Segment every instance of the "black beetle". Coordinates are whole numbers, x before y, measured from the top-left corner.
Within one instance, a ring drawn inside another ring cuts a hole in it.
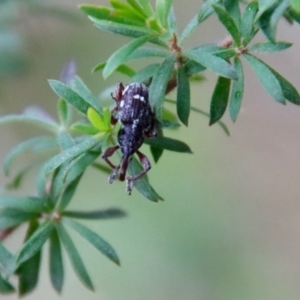
[[[144,137],[154,137],[157,135],[155,123],[155,116],[149,104],[148,95],[149,94],[147,86],[141,83],[135,82],[124,87],[122,83],[118,83],[115,93],[112,97],[116,101],[116,106],[112,111],[112,124],[116,124],[119,120],[122,125],[118,133],[118,145],[109,148],[104,151],[102,158],[114,169],[108,179],[109,183],[112,183],[115,179],[120,169],[120,174],[119,178],[122,182],[125,180],[127,168],[132,156],[136,153],[145,170],[134,176],[128,176],[126,182],[126,189],[129,194],[131,193],[134,182],[146,174],[150,170],[151,165],[147,157],[138,150],[142,145],[144,141]],[[122,157],[119,165],[115,166],[108,158],[113,155],[115,151],[120,148],[123,156]]]

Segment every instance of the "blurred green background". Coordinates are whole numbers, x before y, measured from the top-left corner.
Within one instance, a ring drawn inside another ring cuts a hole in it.
[[[107,176],[91,169],[87,171],[70,209],[98,209],[110,207],[119,207],[129,212],[126,219],[86,223],[114,246],[121,259],[121,268],[117,267],[80,239],[77,235],[73,235],[96,287],[96,293],[91,293],[80,284],[66,257],[66,278],[63,292],[60,297],[52,289],[48,273],[47,250],[43,254],[42,275],[37,289],[27,297],[32,300],[46,299],[161,300],[169,299],[210,300],[265,300],[300,299],[300,183],[300,129],[299,108],[290,104],[285,107],[271,100],[246,66],[246,88],[242,111],[236,124],[232,125],[228,117],[223,118],[230,128],[231,136],[227,137],[217,125],[209,127],[207,118],[192,113],[189,128],[182,127],[178,132],[170,131],[165,135],[183,140],[191,146],[193,155],[165,152],[159,164],[154,166],[149,175],[152,184],[166,200],[158,204],[146,200],[135,191],[131,197],[126,195],[123,183],[107,184]],[[59,77],[60,69],[66,61],[73,59],[77,62],[78,73],[95,94],[99,94],[104,88],[118,81],[127,81],[120,75],[113,75],[108,83],[103,81],[100,73],[91,74],[92,67],[107,58],[126,39],[98,31],[92,24],[77,8],[81,0],[17,1],[0,1],[0,67],[6,65],[0,71],[0,105],[1,115],[20,112],[29,105],[38,105],[55,114],[57,98],[47,84],[47,79]],[[263,58],[299,89],[300,68],[299,64],[300,42],[300,28],[296,25],[291,27],[283,21],[279,24],[278,39],[294,42],[294,47],[284,52],[271,55]],[[0,132],[2,158],[14,144],[39,132],[31,127],[18,124],[2,127]],[[217,21],[215,16],[199,28],[188,41],[186,47],[210,41],[217,42],[226,37],[226,33]],[[192,85],[192,104],[207,111],[216,76],[206,72],[206,82]],[[175,9],[181,30],[196,12],[201,2],[196,0],[185,2],[175,0]],[[8,248],[17,249],[23,239],[25,228],[21,228],[16,234],[5,241]],[[34,173],[31,178],[27,179],[21,193],[32,193],[34,189]],[[87,3],[107,4],[107,1],[94,0]],[[15,295],[0,297],[9,300],[18,299]],[[17,65],[7,60],[13,56],[17,60]],[[1,172],[1,180],[3,184],[8,181]],[[143,152],[150,154],[146,146]]]

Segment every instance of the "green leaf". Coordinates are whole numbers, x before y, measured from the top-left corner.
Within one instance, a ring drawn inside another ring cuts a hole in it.
[[[63,211],[67,207],[71,200],[76,190],[81,178],[81,175],[79,175],[76,179],[69,184],[64,191],[61,197],[61,199],[57,207],[57,210],[59,213]]]
[[[47,130],[53,133],[59,130],[59,126],[56,124],[45,119],[46,120],[41,120],[41,119],[23,114],[21,115],[8,115],[1,117],[0,118],[0,125],[8,124],[13,123],[20,122],[24,123],[28,123],[42,128]]]
[[[89,120],[95,128],[96,128],[100,131],[109,131],[111,127],[110,125],[110,121],[109,123],[105,122],[104,117],[97,112],[97,111],[92,108],[89,108],[87,114],[87,116]]]
[[[66,230],[60,223],[56,223],[56,226],[58,234],[63,245],[67,252],[71,262],[74,270],[76,273],[78,277],[87,288],[93,291],[94,291],[94,288],[88,273],[80,256],[71,238]]]
[[[245,47],[249,42],[250,42],[255,34],[254,25],[254,19],[258,10],[258,3],[255,1],[251,1],[246,8],[242,18],[241,25],[241,33],[244,39],[243,43]]]
[[[118,23],[124,24],[141,25],[141,21],[139,19],[138,21],[134,18],[130,18],[123,15],[117,15],[114,10],[110,8],[102,6],[97,6],[85,4],[84,5],[80,5],[80,8],[83,12],[92,17],[101,20],[112,21]]]
[[[236,24],[234,20],[229,13],[220,6],[218,5],[213,5],[213,7],[220,21],[228,31],[232,37],[236,45],[239,46],[241,45],[241,38],[240,33]]]
[[[153,36],[157,35],[156,31],[153,30],[145,27],[141,27],[130,25],[120,24],[113,22],[104,21],[100,21],[96,19],[90,18],[95,22],[95,26],[100,29],[106,31],[111,32],[117,34],[123,35],[134,38],[144,37],[145,35],[149,36]],[[161,46],[167,48],[167,44],[163,41],[157,38],[153,38],[148,41],[151,43],[153,43]]]
[[[261,42],[263,43],[258,43],[248,47],[248,52],[261,52],[270,53],[284,50],[292,46],[292,43],[286,42],[276,42],[275,44],[271,42]]]
[[[18,276],[19,280],[19,285],[18,292],[20,297],[21,297],[31,292],[36,286],[38,281],[39,275],[41,256],[41,250],[40,250],[34,254],[31,258],[27,260],[19,266],[16,272]],[[25,241],[27,241],[37,229],[39,225],[37,221],[35,220],[34,220],[30,222]]]
[[[143,58],[145,58],[160,57],[165,58],[169,56],[169,52],[168,52],[164,50],[153,48],[143,47],[139,47],[134,51],[127,57],[127,61]]]
[[[220,2],[219,0],[206,0],[202,5],[198,13],[188,24],[183,31],[181,35],[179,40],[179,44],[183,44],[182,43],[192,32],[200,23],[206,20],[209,16],[213,14],[214,10],[212,6],[212,4],[214,4]]]
[[[284,13],[290,5],[290,0],[282,0],[280,4],[276,7],[270,19],[270,26],[273,38],[275,41],[277,25],[280,19],[283,15]]]
[[[297,90],[294,86],[278,73],[273,69],[271,67],[270,69],[277,79],[282,89],[283,94],[285,98],[286,99],[291,102],[297,105],[300,105],[300,96]]]
[[[141,15],[145,18],[147,18],[149,15],[147,13],[136,0],[127,0],[127,1],[132,8],[133,8]]]
[[[94,109],[101,114],[103,113],[103,110],[99,103],[99,100],[94,96],[81,79],[77,76],[76,75],[70,83],[70,87],[80,96]]]
[[[279,81],[272,71],[271,70],[269,66],[268,66],[263,62],[257,58],[249,54],[243,54],[244,57],[253,70],[255,74],[265,89],[271,96],[273,98],[280,103],[285,104],[285,98]]]
[[[278,2],[278,0],[260,0],[258,1],[259,7],[259,9],[257,14],[255,18],[255,22],[257,22],[266,11],[274,7]]]
[[[164,149],[151,146],[150,145],[150,149],[154,162],[157,163],[161,157],[164,151]]]
[[[34,197],[21,197],[5,195],[0,195],[0,206],[6,208],[13,208],[21,210],[23,210],[26,212],[42,212],[44,208],[44,204],[42,200],[38,198]]]
[[[229,95],[230,89],[230,83],[231,83],[230,79],[222,77],[219,77],[214,90],[211,101],[210,110],[210,120],[209,125],[212,125],[222,118],[222,117],[225,112],[228,102]]]
[[[116,9],[113,12],[114,14],[122,16],[125,16],[136,21],[140,21],[142,25],[143,24],[145,20],[145,18],[144,14],[141,14],[131,6],[125,3],[118,0],[110,0],[110,4]]]
[[[90,106],[88,102],[84,99],[77,93],[68,86],[61,82],[56,80],[48,80],[49,84],[55,93],[60,97],[64,99],[73,106],[79,111],[85,114]]]
[[[25,222],[26,222],[31,219],[39,217],[39,214],[32,213],[26,212],[25,211],[11,208],[5,208],[0,210],[0,230],[1,230],[13,227]]]
[[[85,239],[94,246],[94,247],[108,258],[114,262],[118,265],[120,265],[120,262],[118,257],[115,251],[109,243],[108,243],[104,240],[97,234],[85,226],[77,222],[70,219],[65,219],[64,217],[63,222],[63,223],[69,226],[82,236]]]
[[[150,78],[154,76],[154,75],[157,71],[160,65],[161,64],[156,63],[154,64],[150,64],[148,65],[144,68],[139,71],[131,78],[130,82],[143,82],[150,79]]]
[[[107,209],[90,211],[65,211],[61,214],[66,217],[79,219],[94,220],[99,220],[112,219],[126,217],[126,212],[120,209],[116,208],[111,208]]]
[[[70,110],[67,103],[64,99],[60,99],[58,102],[58,104],[57,108],[60,122],[63,126],[67,127],[70,120],[71,114]]]
[[[58,293],[61,293],[63,285],[64,279],[64,271],[62,253],[60,241],[56,230],[53,230],[53,231],[50,237],[49,261],[49,265],[50,275],[51,281],[54,288]]]
[[[162,27],[166,28],[168,27],[168,23],[167,22],[169,13],[172,6],[172,0],[156,0],[156,15],[159,22],[162,26]]]
[[[57,142],[62,150],[65,150],[70,148],[74,146],[74,141],[72,137],[66,130],[62,129],[57,133],[56,138],[57,136]]]
[[[130,77],[134,76],[135,72],[133,69],[124,64],[121,64],[115,71],[128,76],[129,77]],[[107,62],[103,62],[101,63],[100,63],[93,68],[92,72],[96,72],[101,70],[105,67],[106,63]]]
[[[51,174],[51,173],[65,162],[71,159],[73,159],[83,153],[91,149],[101,142],[100,141],[100,140],[93,137],[88,137],[84,139],[84,141],[72,147],[67,149],[60,153],[55,156],[46,163],[45,170],[45,174],[47,175]]]
[[[78,132],[82,134],[90,135],[94,135],[98,133],[99,131],[98,129],[91,125],[87,124],[80,123],[76,123],[71,126],[71,129]]]
[[[6,175],[9,175],[11,166],[15,159],[22,154],[27,151],[31,151],[29,152],[34,155],[38,155],[44,152],[58,148],[58,145],[54,137],[42,136],[44,137],[36,137],[25,141],[20,143],[10,150],[10,151],[6,156],[3,162],[3,168]]]
[[[15,288],[7,281],[2,277],[1,272],[0,275],[0,294],[6,294],[10,293],[15,292]]]
[[[143,36],[136,39],[130,42],[119,49],[111,55],[106,64],[103,70],[103,74],[104,78],[106,78],[112,74],[116,69],[118,66],[125,62],[126,58],[137,48],[144,44],[152,38],[153,36],[146,35],[148,36]]]
[[[156,118],[159,120],[163,119],[162,118],[162,112],[163,102],[165,95],[169,79],[170,79],[174,66],[174,64],[176,60],[176,55],[172,54],[164,60],[155,74],[152,80],[151,85],[149,91],[149,101],[152,107],[154,107],[156,112]]]
[[[174,139],[162,136],[159,136],[155,138],[149,138],[145,139],[145,143],[149,145],[154,147],[163,149],[171,151],[179,152],[184,153],[192,153],[192,152],[189,146],[185,143],[181,141]]]
[[[34,232],[24,244],[19,252],[17,256],[17,264],[20,265],[35,255],[42,247],[51,234],[53,230],[53,221],[48,220],[41,224]]]
[[[235,122],[239,113],[242,101],[244,89],[244,78],[242,65],[238,57],[235,57],[234,62],[234,66],[238,76],[237,80],[233,81],[230,98],[229,101],[229,110],[230,116],[233,122]]]
[[[10,275],[14,272],[15,268],[15,260],[14,256],[11,252],[6,249],[2,243],[2,241],[0,241],[0,268],[2,272],[2,274],[6,276],[6,277],[10,277]]]
[[[236,80],[237,79],[237,75],[232,65],[231,66],[228,62],[221,58],[206,52],[202,49],[198,49],[194,50],[191,50],[185,53],[185,54],[188,58],[193,60],[206,67],[216,73],[224,77]]]
[[[240,28],[241,19],[241,15],[239,5],[239,0],[224,0],[224,6],[226,10],[233,19],[238,29],[239,28]]]
[[[51,198],[53,199],[57,199],[62,192],[80,175],[85,171],[88,166],[92,164],[95,159],[99,156],[99,152],[97,151],[91,151],[84,153],[84,155],[78,160],[76,162],[72,167],[70,170],[66,165],[65,167],[61,166],[58,171],[52,182],[51,191]],[[68,170],[68,172],[66,176],[65,168],[69,169]]]
[[[146,198],[154,202],[158,202],[159,200],[163,200],[163,198],[157,194],[157,193],[148,182],[147,176],[143,176],[143,177],[134,182],[134,187]],[[140,173],[143,169],[141,165],[138,162],[134,156],[129,165],[129,166],[128,170],[130,175],[133,176]]]
[[[184,67],[182,67],[178,69],[177,80],[177,113],[179,118],[181,122],[187,126],[188,126],[188,122],[190,111],[190,88],[188,75],[186,72]]]
[[[150,3],[149,0],[138,0],[138,1],[140,4],[142,8],[148,16],[150,16],[154,13]]]

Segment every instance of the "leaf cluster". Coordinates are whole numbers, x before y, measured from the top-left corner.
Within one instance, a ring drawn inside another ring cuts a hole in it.
[[[158,138],[146,139],[145,144],[149,147],[155,163],[159,161],[165,150],[191,154],[191,148],[184,142],[164,136],[167,130],[173,130],[182,125],[188,126],[191,110],[209,118],[209,125],[217,123],[229,135],[228,129],[221,120],[227,109],[233,122],[237,120],[242,103],[245,85],[243,71],[245,63],[249,65],[269,95],[283,105],[287,101],[300,105],[300,96],[295,87],[274,69],[257,57],[257,53],[271,53],[289,48],[292,43],[276,40],[276,31],[279,20],[283,17],[291,23],[300,21],[299,2],[289,0],[265,0],[248,2],[235,0],[206,0],[182,32],[178,33],[172,0],[156,0],[154,7],[146,0],[110,0],[110,7],[90,5],[84,5],[80,7],[99,29],[130,38],[129,42],[117,50],[105,61],[98,64],[93,71],[102,71],[104,79],[117,72],[127,76],[128,82],[142,82],[149,87],[149,100],[157,119]],[[45,135],[34,137],[15,146],[5,157],[3,164],[5,174],[9,176],[18,157],[28,151],[36,158],[17,173],[6,188],[13,189],[20,187],[23,179],[35,166],[39,169],[36,181],[36,194],[32,196],[18,197],[4,194],[0,196],[0,228],[3,239],[21,225],[27,224],[27,233],[21,249],[13,255],[0,241],[0,292],[6,293],[18,290],[19,295],[25,295],[34,289],[38,281],[41,255],[47,240],[49,245],[49,266],[51,282],[57,291],[62,291],[64,280],[63,248],[67,253],[75,272],[86,287],[93,290],[93,285],[79,252],[70,235],[69,230],[75,231],[84,239],[116,264],[121,263],[110,243],[75,219],[97,220],[124,217],[125,213],[119,209],[76,211],[69,210],[70,203],[87,168],[91,166],[101,172],[108,173],[109,169],[98,158],[107,147],[115,145],[121,124],[112,124],[110,109],[103,106],[76,73],[74,62],[69,62],[65,67],[59,80],[49,80],[50,86],[58,97],[56,120],[40,108],[30,106],[21,114],[0,117],[0,125],[16,122],[28,123],[46,130]],[[215,13],[230,36],[219,44],[212,43],[199,45],[187,50],[184,43],[194,30]],[[212,94],[209,114],[191,105],[191,84],[203,82],[203,71],[211,71],[217,75],[216,85]],[[149,183],[148,177],[144,176],[134,183],[134,187],[147,199],[156,202],[163,199]],[[143,168],[133,156],[128,169],[130,175],[138,174]],[[150,58],[146,67],[136,70],[129,66],[130,61]],[[267,37],[264,43],[254,43],[255,35],[261,31]],[[12,284],[11,276],[18,276],[18,288]],[[176,89],[176,99],[167,98],[168,93]],[[165,108],[165,103],[173,105],[175,112]],[[151,62],[152,58],[156,58],[156,63]],[[47,156],[46,161],[41,158]]]

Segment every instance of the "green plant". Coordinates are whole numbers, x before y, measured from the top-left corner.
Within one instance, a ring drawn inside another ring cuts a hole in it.
[[[272,68],[254,55],[258,52],[271,53],[289,48],[292,43],[276,41],[276,30],[279,19],[283,17],[291,23],[300,22],[299,1],[282,0],[256,1],[245,3],[235,0],[208,0],[203,3],[198,13],[190,22],[180,35],[177,31],[174,11],[170,0],[156,0],[155,10],[147,0],[130,0],[126,2],[110,0],[111,7],[82,5],[81,9],[85,12],[99,29],[129,37],[133,39],[112,54],[108,60],[97,65],[93,71],[102,70],[105,79],[115,72],[120,72],[128,76],[128,82],[143,82],[149,86],[151,104],[154,109],[159,125],[159,137],[145,140],[150,147],[154,161],[157,162],[165,150],[190,153],[190,148],[184,142],[164,137],[164,130],[178,128],[181,124],[188,125],[190,110],[209,117],[209,125],[219,123],[228,135],[228,129],[220,120],[228,107],[232,121],[236,121],[240,110],[244,89],[243,60],[248,63],[270,96],[283,105],[287,101],[300,105],[300,97],[295,87]],[[73,229],[115,263],[119,265],[119,259],[113,248],[97,234],[73,219],[101,219],[122,217],[126,214],[120,209],[97,210],[89,212],[68,210],[68,206],[87,167],[92,166],[103,172],[111,172],[100,160],[95,162],[103,150],[116,142],[116,137],[120,124],[111,125],[110,109],[101,107],[98,100],[76,74],[75,65],[71,62],[66,65],[60,81],[54,80],[48,81],[51,87],[58,96],[58,122],[39,108],[28,108],[23,114],[5,116],[0,119],[0,124],[12,122],[28,122],[43,128],[50,134],[25,141],[16,146],[6,157],[3,164],[5,173],[9,175],[11,166],[15,158],[28,149],[39,155],[51,149],[57,153],[41,165],[33,162],[13,179],[9,187],[18,188],[22,180],[31,168],[38,165],[40,169],[36,182],[37,195],[26,197],[0,195],[0,226],[3,238],[12,233],[15,228],[24,223],[29,224],[23,247],[14,256],[0,242],[0,291],[5,292],[15,291],[8,278],[15,273],[19,278],[18,294],[23,295],[33,290],[37,283],[41,251],[46,241],[50,240],[50,272],[53,286],[60,293],[64,278],[61,245],[66,249],[77,275],[88,288],[93,289],[93,285],[80,256],[68,233],[67,228]],[[215,14],[231,36],[220,45],[210,44],[200,45],[191,49],[184,49],[184,42],[194,29],[213,14]],[[219,75],[211,100],[210,113],[203,112],[190,104],[190,82],[204,80],[200,73],[207,69]],[[134,187],[147,199],[156,202],[163,199],[149,183],[148,178],[145,176],[135,182]],[[136,71],[127,65],[130,60],[158,57],[163,60],[159,63],[150,63],[143,69]],[[129,167],[130,174],[138,174],[142,168],[134,158]],[[255,36],[260,30],[265,34],[267,41],[263,43],[252,43]],[[173,103],[176,107],[177,114],[164,109],[164,102]],[[166,95],[177,87],[177,100],[166,99]],[[81,119],[72,117],[73,109],[81,113]],[[147,42],[156,47],[144,47]],[[30,267],[31,276],[25,276]],[[241,8],[245,11],[241,15]]]

